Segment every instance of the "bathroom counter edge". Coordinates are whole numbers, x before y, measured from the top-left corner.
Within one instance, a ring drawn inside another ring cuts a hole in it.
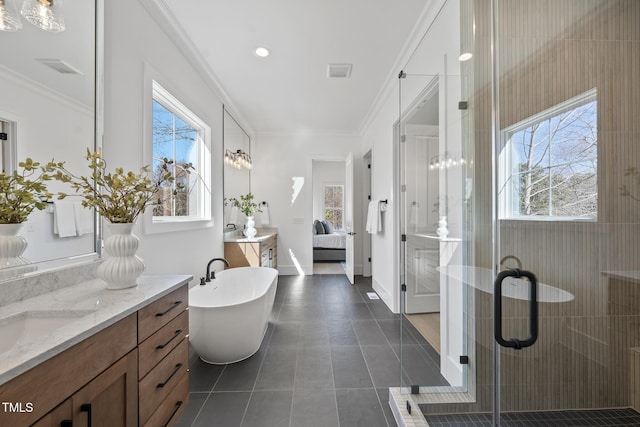
[[[0,354],[0,385],[5,383],[89,337],[188,283],[194,278],[190,275],[144,275],[139,280],[138,286],[121,290],[107,290],[103,281],[96,279],[84,282],[42,295],[0,307],[0,320],[22,313],[31,311],[90,312],[80,317],[69,324],[53,330],[28,342],[20,344],[5,352]]]

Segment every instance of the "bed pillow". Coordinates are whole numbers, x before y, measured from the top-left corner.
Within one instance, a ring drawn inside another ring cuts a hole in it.
[[[326,234],[325,231],[323,224],[318,220],[317,219],[314,223],[316,231],[316,234]]]
[[[316,221],[314,221],[312,225],[312,235],[317,235]]]
[[[325,234],[332,234],[333,232],[333,228],[331,224],[328,221],[324,220],[322,222],[325,232]]]

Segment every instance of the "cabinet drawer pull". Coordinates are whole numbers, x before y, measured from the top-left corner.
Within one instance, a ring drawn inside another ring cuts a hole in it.
[[[163,382],[158,384],[157,387],[158,388],[163,388],[171,379],[182,367],[183,365],[182,363],[178,363],[175,367],[174,371],[173,371],[167,379]]]
[[[72,427],[72,420],[63,420],[60,425],[60,427]]]
[[[156,313],[156,317],[161,317],[167,314],[172,310],[182,304],[182,301],[176,301],[174,304],[165,311],[161,313]]]
[[[180,408],[183,403],[183,401],[180,401],[176,402],[175,408],[174,410],[168,419],[166,423],[163,424],[163,427],[167,427],[171,422],[174,417]]]
[[[80,411],[83,412],[87,412],[87,427],[91,427],[92,423],[92,408],[91,404],[82,404],[80,407]]]
[[[163,344],[158,345],[158,346],[155,348],[159,350],[163,349],[171,343],[171,341],[172,341],[180,335],[183,331],[182,329],[178,329],[180,330],[176,330],[175,335],[171,337],[168,341]]]

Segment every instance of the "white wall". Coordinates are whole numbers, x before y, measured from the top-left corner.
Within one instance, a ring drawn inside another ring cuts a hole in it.
[[[192,274],[196,279],[204,275],[206,264],[209,259],[223,255],[222,221],[222,182],[223,164],[222,141],[222,102],[212,88],[195,69],[177,46],[172,42],[163,29],[149,14],[139,1],[123,0],[110,0],[105,2],[105,96],[104,155],[110,165],[122,167],[126,170],[137,170],[144,164],[143,144],[151,142],[143,140],[143,126],[152,126],[143,122],[143,115],[144,101],[143,70],[146,63],[161,74],[160,84],[211,127],[212,135],[212,212],[216,222],[213,227],[177,232],[145,235],[139,223],[134,231],[141,239],[139,254],[146,264],[145,274]]]
[[[399,79],[395,78],[385,89],[384,94],[372,109],[374,113],[369,119],[363,131],[362,153],[372,150],[372,199],[389,199],[388,207],[383,219],[383,232],[372,236],[372,282],[374,288],[390,308],[395,312],[399,312],[399,275],[398,254],[400,242],[398,219],[399,211],[399,198],[395,164],[397,154],[394,145],[394,125],[399,117]],[[460,87],[459,56],[459,5],[457,1],[448,1],[435,22],[430,26],[430,20],[445,0],[439,0],[433,3],[433,9],[423,19],[424,31],[415,33],[415,40],[422,40],[417,46],[415,52],[409,52],[406,66],[396,71],[405,71],[410,76],[402,80],[402,103],[400,110],[405,111],[419,95],[434,76],[441,76],[442,91],[440,96],[447,100],[440,106],[445,108],[452,119],[458,115],[456,95],[445,91],[449,88]],[[440,135],[444,136],[451,132],[459,123],[454,124],[441,110],[440,118],[441,128]],[[415,78],[414,73],[422,75]]]
[[[93,110],[59,93],[51,91],[45,87],[9,73],[0,72],[0,118],[16,123],[17,162],[21,162],[30,156],[34,161],[45,162],[52,160],[63,161],[70,170],[83,172],[86,168],[84,157],[87,148],[91,148],[93,139]],[[33,262],[64,258],[94,252],[94,242],[93,233],[78,237],[60,238],[53,233],[53,213],[34,210],[20,232],[30,243],[23,256]],[[54,193],[62,191],[72,194],[74,192],[66,185],[53,180],[46,183],[49,190]]]
[[[326,185],[345,185],[345,162],[341,161],[323,161],[315,160],[312,165],[313,169],[312,175],[313,195],[313,219],[322,220],[324,214],[323,209],[324,187]]]
[[[353,152],[355,161],[354,184],[354,200],[361,200],[361,170],[360,137],[353,135],[332,135],[303,133],[295,134],[273,134],[257,134],[252,143],[252,158],[254,162],[251,178],[251,188],[257,199],[267,201],[269,205],[272,225],[278,228],[278,269],[280,274],[291,275],[303,274],[310,275],[313,271],[311,228],[313,222],[312,167],[312,160],[345,160],[349,152]],[[355,273],[362,274],[362,254],[360,237],[364,228],[362,208],[356,203],[354,207],[354,215],[356,219],[355,260]],[[303,182],[297,197],[293,198],[294,179],[298,182]]]

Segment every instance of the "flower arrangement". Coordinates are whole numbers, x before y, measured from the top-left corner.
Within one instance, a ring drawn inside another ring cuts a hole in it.
[[[239,195],[240,199],[234,198],[230,198],[229,200],[233,206],[238,208],[245,216],[249,217],[253,216],[257,212],[263,212],[259,205],[253,201],[254,197],[252,193],[248,193],[245,195]]]
[[[16,170],[8,174],[4,172],[0,173],[0,224],[13,224],[22,223],[26,221],[30,213],[35,209],[44,210],[47,205],[47,199],[53,195],[47,190],[45,182],[51,179],[50,174],[53,170],[49,164],[42,166],[30,158],[26,158],[24,162],[19,162],[18,166],[22,169],[21,173]]]
[[[162,197],[158,196],[162,188],[175,182],[172,170],[173,161],[163,158],[159,168],[159,173],[155,174],[154,179],[150,178],[151,170],[149,165],[143,166],[138,173],[131,171],[125,172],[123,168],[115,168],[114,172],[107,172],[107,165],[100,152],[91,152],[88,148],[86,158],[92,171],[90,176],[78,176],[66,169],[63,162],[57,163],[51,162],[47,165],[55,171],[54,178],[60,181],[70,183],[71,187],[83,197],[82,205],[86,207],[95,208],[100,215],[112,223],[134,223],[140,214],[144,213],[148,206],[162,203]],[[178,190],[184,187],[177,181],[171,195],[175,196]],[[193,169],[190,163],[183,167],[188,174]],[[58,200],[69,196],[65,193],[58,193]]]

